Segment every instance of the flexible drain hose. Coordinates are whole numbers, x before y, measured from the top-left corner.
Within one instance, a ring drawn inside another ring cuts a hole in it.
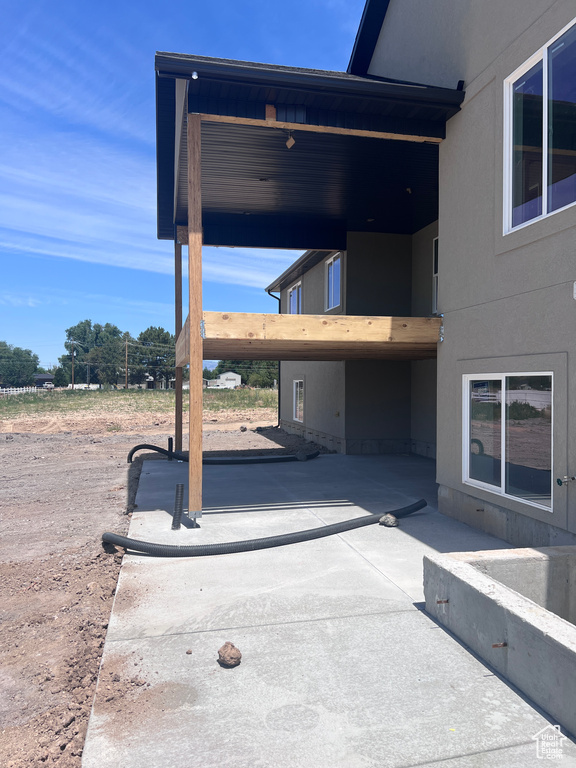
[[[102,541],[134,551],[146,553],[158,557],[193,557],[226,554],[278,547],[324,537],[378,523],[380,519],[379,515],[370,514],[362,517],[303,531],[257,539],[234,542],[201,545],[179,546],[169,545],[140,541],[125,537],[109,532],[102,533]],[[427,505],[426,500],[422,499],[413,504],[387,513],[399,518],[405,517],[421,509]]]
[[[206,465],[219,465],[242,464],[265,463],[275,463],[297,461],[306,461],[315,458],[319,455],[319,450],[309,454],[301,453],[289,455],[261,456],[253,456],[232,458],[230,457],[204,457],[202,463]],[[126,460],[130,464],[136,451],[144,449],[156,451],[170,458],[185,462],[189,461],[187,454],[179,451],[173,451],[157,446],[150,444],[139,444],[131,449]]]
[[[180,451],[172,451],[150,444],[139,444],[131,449],[127,457],[127,463],[132,463],[133,456],[137,451],[145,449],[158,452],[170,458],[182,461],[188,461],[188,456]]]

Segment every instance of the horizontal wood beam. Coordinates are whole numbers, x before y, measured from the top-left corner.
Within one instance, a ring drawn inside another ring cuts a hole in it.
[[[203,312],[205,337],[203,344],[203,359],[331,360],[362,359],[422,359],[436,357],[441,318],[328,315],[299,315]],[[185,347],[189,326],[187,321],[177,343],[177,365],[185,365],[187,361]]]
[[[175,367],[183,367],[189,364],[190,346],[190,328],[189,317],[187,317],[184,325],[178,335],[176,340],[175,363]]]
[[[298,131],[351,136],[408,142],[440,144],[444,139],[437,137],[416,135],[358,129],[352,129],[339,127],[277,121],[273,119],[259,119],[201,113],[200,117],[203,122],[211,122],[280,129]]]

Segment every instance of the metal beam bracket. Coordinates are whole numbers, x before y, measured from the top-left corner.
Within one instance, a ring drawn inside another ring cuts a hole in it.
[[[203,318],[200,322],[200,335],[203,340],[206,339],[206,335],[205,322]]]
[[[442,318],[442,324],[440,325],[439,332],[439,343],[443,342],[445,338],[444,321],[443,322],[444,315],[439,313],[438,317]]]

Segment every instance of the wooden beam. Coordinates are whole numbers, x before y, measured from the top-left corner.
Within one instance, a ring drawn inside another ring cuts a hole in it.
[[[187,130],[188,164],[188,230],[189,330],[189,364],[190,368],[189,393],[189,485],[188,508],[190,515],[200,516],[202,509],[202,400],[203,396],[202,381],[203,348],[200,330],[202,318],[202,220],[201,197],[201,121],[199,115],[189,114]]]
[[[329,315],[300,315],[203,312],[205,326],[204,359],[328,360],[369,359],[424,359],[436,357],[441,318]],[[186,346],[187,320],[178,347],[179,361],[186,361]]]
[[[183,443],[183,370],[176,362],[175,375],[175,450],[182,451]],[[177,340],[182,329],[182,244],[175,242],[174,252],[175,256],[175,336]]]
[[[418,135],[345,128],[340,127],[276,121],[272,119],[259,119],[201,113],[199,116],[202,121],[249,126],[262,127],[298,131],[340,135],[419,143],[428,143],[439,144],[444,140],[438,137]]]
[[[176,340],[176,361],[175,363],[177,367],[183,367],[189,364],[190,345],[189,338],[190,330],[189,319],[187,318],[183,327]]]

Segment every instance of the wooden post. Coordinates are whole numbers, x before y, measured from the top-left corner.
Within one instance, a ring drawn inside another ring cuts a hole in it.
[[[128,390],[128,337],[126,337],[125,342],[125,389]]]
[[[74,341],[72,341],[71,359],[72,369],[71,376],[72,390],[74,390]]]
[[[188,114],[187,137],[188,161],[188,255],[189,277],[190,376],[189,387],[189,504],[188,509],[190,517],[202,511],[202,378],[203,346],[201,333],[202,315],[202,219],[201,196],[201,117],[197,114]]]
[[[183,433],[183,371],[182,367],[176,366],[175,373],[175,451],[182,451]],[[177,340],[182,328],[182,247],[175,237],[175,336]]]

